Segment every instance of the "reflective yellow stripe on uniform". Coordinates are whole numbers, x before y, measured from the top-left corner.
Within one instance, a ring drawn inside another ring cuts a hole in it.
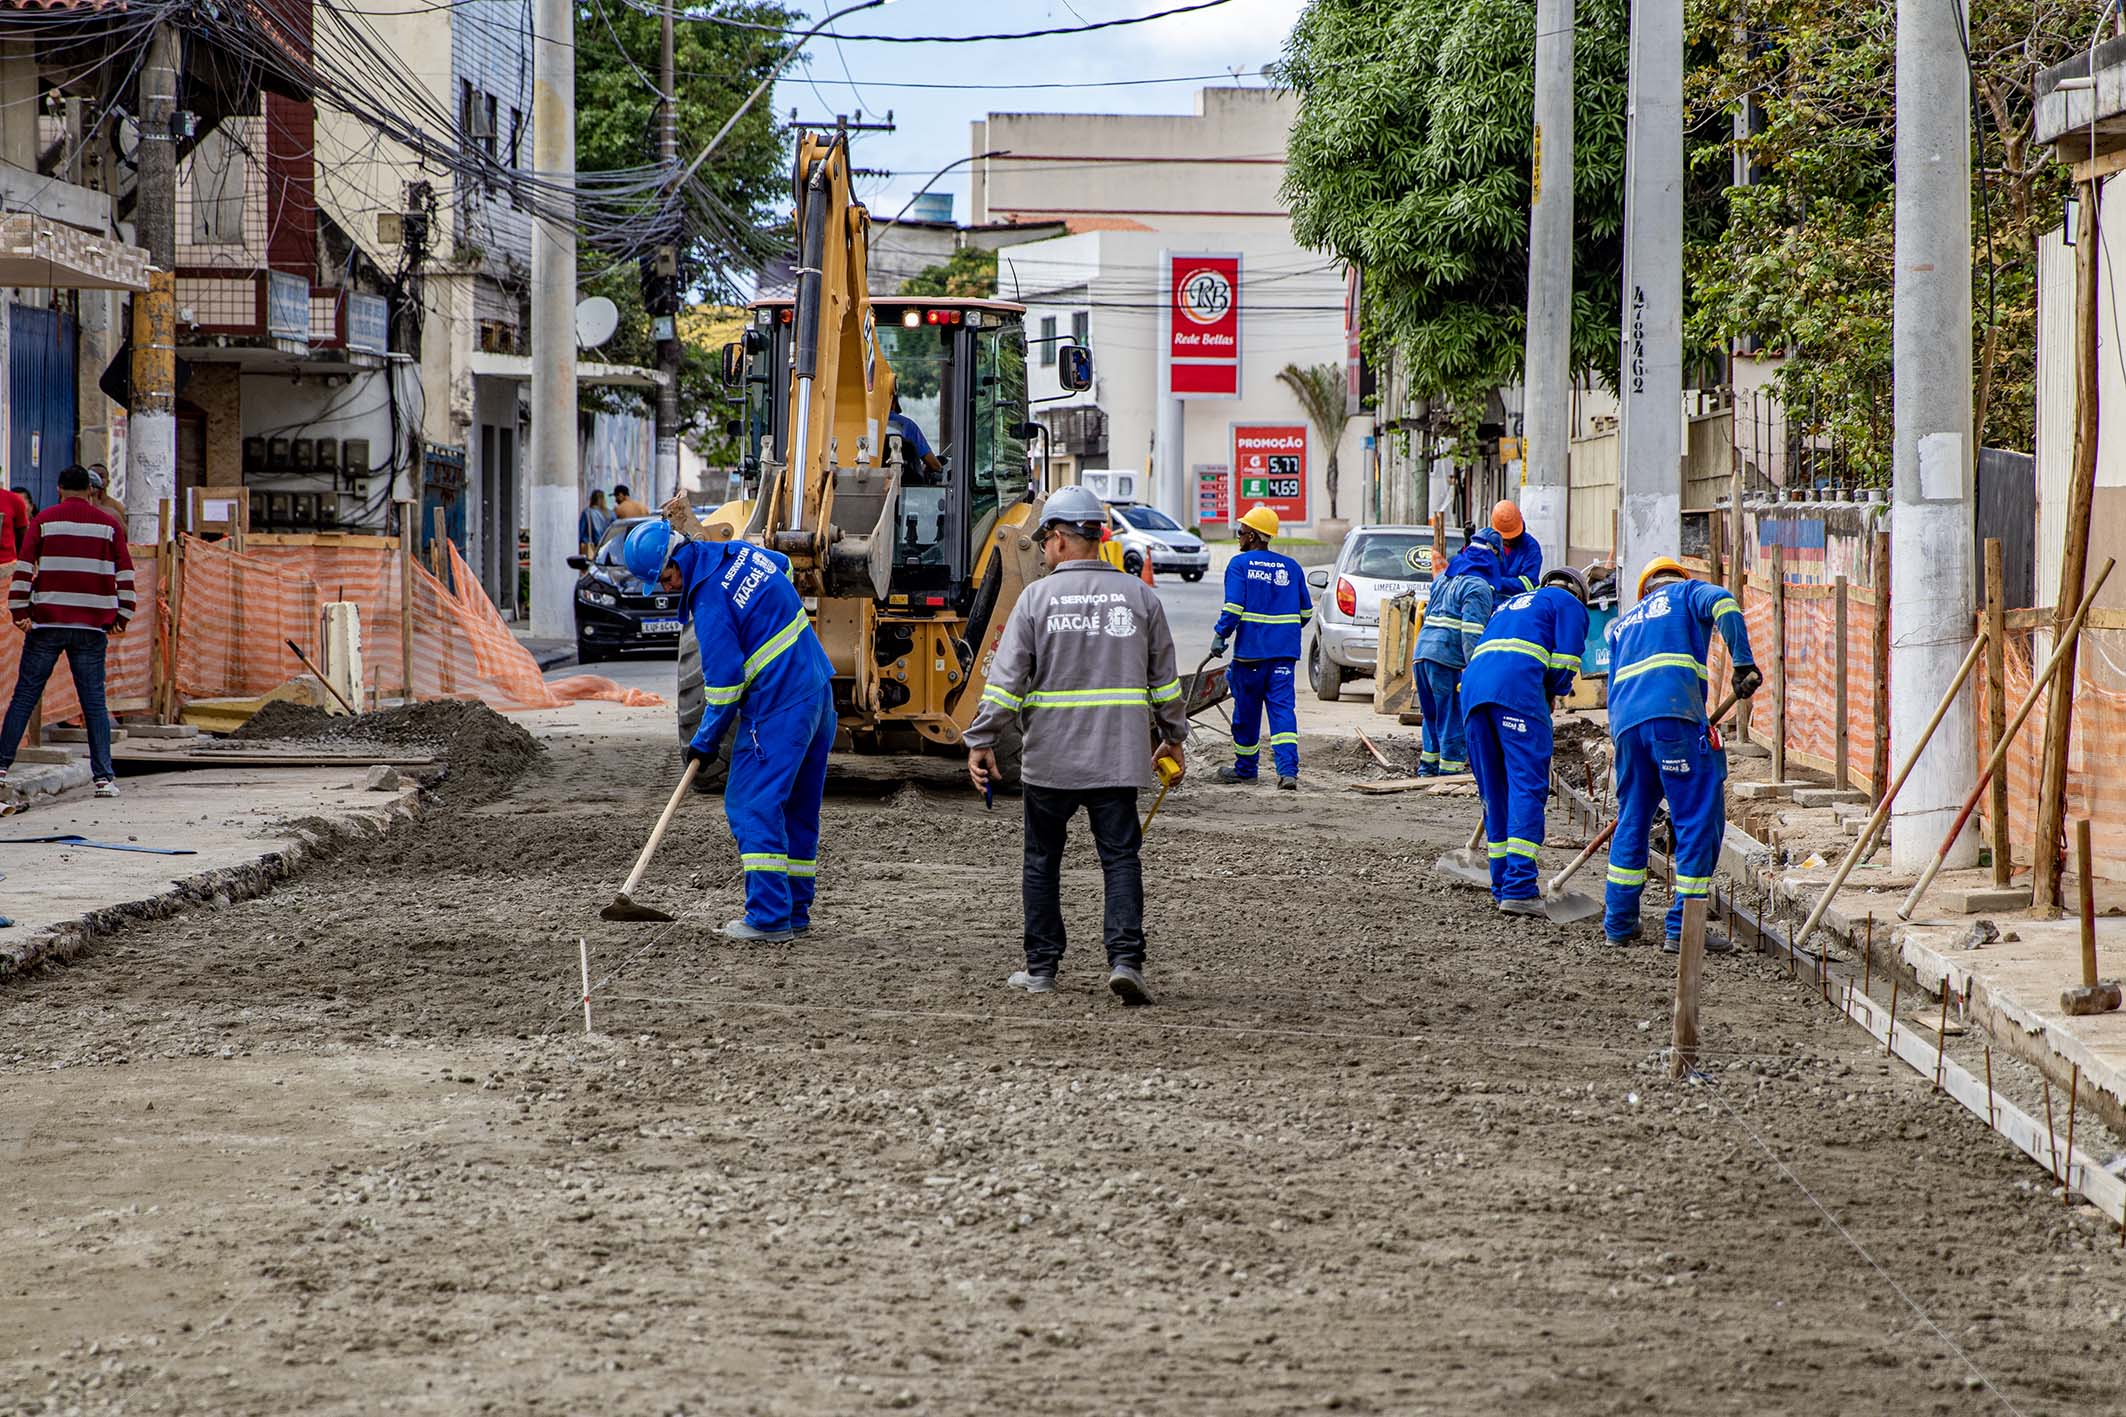
[[[1738,615],[1743,613],[1735,600],[1731,597],[1724,597],[1714,602],[1712,609],[1712,619],[1716,621],[1724,615],[1732,613]]]
[[[1299,741],[1299,736],[1296,732],[1273,733],[1268,740],[1273,746],[1289,744],[1296,745]]]
[[[1150,692],[1143,688],[1098,688],[1077,690],[1035,690],[1025,696],[1024,702],[1027,707],[1053,708],[1089,708],[1123,706],[1147,706],[1151,700]]]
[[[1488,854],[1491,859],[1503,859],[1508,853],[1508,848],[1505,842],[1488,843]]]
[[[1275,615],[1263,614],[1241,610],[1234,610],[1241,620],[1248,623],[1271,624],[1302,624],[1310,617],[1311,611],[1289,614]]]
[[[1490,652],[1500,652],[1509,651],[1528,655],[1547,665],[1550,661],[1550,652],[1533,642],[1509,637],[1480,643],[1474,653],[1480,655]]]
[[[1181,690],[1180,682],[1178,678],[1164,685],[1150,690],[1150,702],[1157,704],[1169,702],[1179,697]]]
[[[1628,887],[1645,885],[1649,872],[1644,868],[1627,868],[1611,865],[1608,869],[1607,879],[1609,883]]]
[[[773,637],[753,653],[745,662],[745,676],[748,683],[758,676],[767,666],[797,642],[810,623],[808,614],[801,609],[796,617]]]
[[[1537,856],[1539,849],[1539,844],[1526,839],[1516,838],[1508,838],[1505,844],[1505,851],[1509,854],[1519,855],[1533,858]]]
[[[778,853],[745,853],[741,856],[743,871],[748,872],[787,872],[791,863],[786,855]]]
[[[1569,669],[1577,673],[1581,667],[1581,657],[1576,654],[1569,654],[1558,652],[1550,655],[1550,664],[1552,668],[1563,669]]]
[[[715,706],[732,704],[739,702],[746,686],[742,683],[734,685],[704,686],[705,703],[710,706]]]
[[[787,862],[788,873],[793,876],[802,877],[816,877],[817,871],[817,859],[802,860],[797,858],[789,858]]]
[[[985,687],[982,696],[983,701],[995,704],[1008,710],[1017,710],[1024,702],[1023,698],[993,685]]]
[[[1679,874],[1675,878],[1675,893],[1679,896],[1703,896],[1708,895],[1712,878],[1684,876]]]
[[[1705,665],[1688,653],[1667,653],[1649,656],[1645,659],[1617,669],[1612,669],[1611,686],[1658,668],[1688,668],[1703,680],[1710,677]]]
[[[1234,749],[1236,756],[1255,756],[1259,754],[1259,744],[1253,744],[1243,745],[1236,743]]]

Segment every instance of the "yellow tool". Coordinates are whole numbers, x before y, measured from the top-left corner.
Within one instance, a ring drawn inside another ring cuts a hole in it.
[[[1182,771],[1181,766],[1168,757],[1158,757],[1154,761],[1155,772],[1162,784],[1160,792],[1140,825],[1140,835],[1146,830]]]

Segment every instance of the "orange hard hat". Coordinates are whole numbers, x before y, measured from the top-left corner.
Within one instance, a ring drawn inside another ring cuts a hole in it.
[[[1491,514],[1490,524],[1502,537],[1513,538],[1523,534],[1524,524],[1521,512],[1516,503],[1510,500],[1501,500],[1494,507]]]

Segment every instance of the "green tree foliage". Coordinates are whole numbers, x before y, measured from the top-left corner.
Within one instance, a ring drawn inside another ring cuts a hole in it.
[[[1795,431],[1838,440],[1860,481],[1887,483],[1891,458],[1895,0],[1701,0],[1692,10],[1699,42],[1712,57],[1689,78],[1689,96],[1698,126],[1728,126],[1745,99],[1751,103],[1749,133],[1736,144],[1751,163],[1750,183],[1730,190],[1726,227],[1693,242],[1687,258],[1697,298],[1688,316],[1693,336],[1711,343],[1753,337],[1771,353],[1787,352],[1775,384]],[[2035,242],[2058,221],[2061,172],[2032,140],[2036,72],[2073,55],[2086,43],[2087,12],[2058,0],[1996,0],[1973,8],[1972,75],[1985,147],[1973,188],[1975,348],[1983,443],[2026,450],[2035,447]],[[1728,155],[1707,148],[1698,154],[1704,167],[1727,171]]]
[[[1338,517],[1337,501],[1340,472],[1339,448],[1348,418],[1348,379],[1345,367],[1334,362],[1308,367],[1288,363],[1276,376],[1294,395],[1328,449],[1324,480],[1329,502],[1329,517]]]
[[[682,306],[731,292],[728,270],[752,262],[780,243],[766,236],[774,211],[788,199],[790,144],[765,100],[748,110],[696,176],[708,194],[687,201],[680,241]],[[659,160],[658,18],[635,8],[615,4],[579,14],[576,32],[577,142],[579,170],[592,172],[651,166]],[[683,13],[675,32],[678,146],[682,165],[692,159],[783,56],[787,41],[778,34],[688,19]],[[619,334],[600,352],[611,361],[654,365],[655,345],[642,294],[642,269],[635,260],[614,258],[584,247],[581,293],[612,298],[623,314]],[[700,435],[721,429],[729,401],[717,378],[716,351],[683,345],[679,400],[682,424]],[[788,25],[800,12],[777,4],[740,0],[715,6],[718,14],[760,25]],[[642,391],[585,389],[585,406],[642,408]]]
[[[982,298],[994,298],[997,289],[998,261],[996,251],[972,247],[959,247],[946,262],[928,267],[905,280],[900,287],[899,294],[913,296]]]
[[[1376,350],[1392,342],[1412,374],[1412,394],[1448,401],[1464,425],[1479,418],[1488,390],[1519,379],[1525,334],[1526,266],[1533,146],[1534,0],[1312,0],[1290,36],[1274,77],[1298,92],[1302,106],[1288,145],[1286,187],[1296,239],[1363,268],[1367,341]],[[1574,365],[1613,380],[1618,355],[1627,0],[1580,0],[1576,40]]]

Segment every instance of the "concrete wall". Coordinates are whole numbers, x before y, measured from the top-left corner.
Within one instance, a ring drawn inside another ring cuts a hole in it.
[[[2035,598],[2043,607],[2057,603],[2066,534],[2066,511],[2071,489],[2076,400],[2074,344],[2074,249],[2066,245],[2057,226],[2039,237],[2036,466],[2038,517]],[[2107,268],[2126,251],[2126,188],[2116,177],[2104,182],[2100,214],[2102,240],[2098,244],[2098,451],[2089,553],[2092,568],[2108,555],[2126,561],[2126,355],[2114,336],[2126,321],[2126,292],[2117,291],[2115,273]],[[2106,608],[2126,607],[2126,578],[2114,575],[2096,602]]]
[[[243,484],[241,445],[245,435],[242,378],[237,366],[225,364],[195,364],[191,380],[187,383],[181,399],[199,410],[205,417],[205,486],[233,486]]]
[[[1298,108],[1294,94],[1265,88],[1211,88],[1198,91],[1193,114],[1139,115],[992,114],[973,125],[971,152],[1008,151],[1012,156],[975,162],[972,175],[973,220],[977,223],[1048,218],[1111,220],[1167,231],[1220,231],[1286,227],[1289,215],[1280,194],[1287,137]]]

